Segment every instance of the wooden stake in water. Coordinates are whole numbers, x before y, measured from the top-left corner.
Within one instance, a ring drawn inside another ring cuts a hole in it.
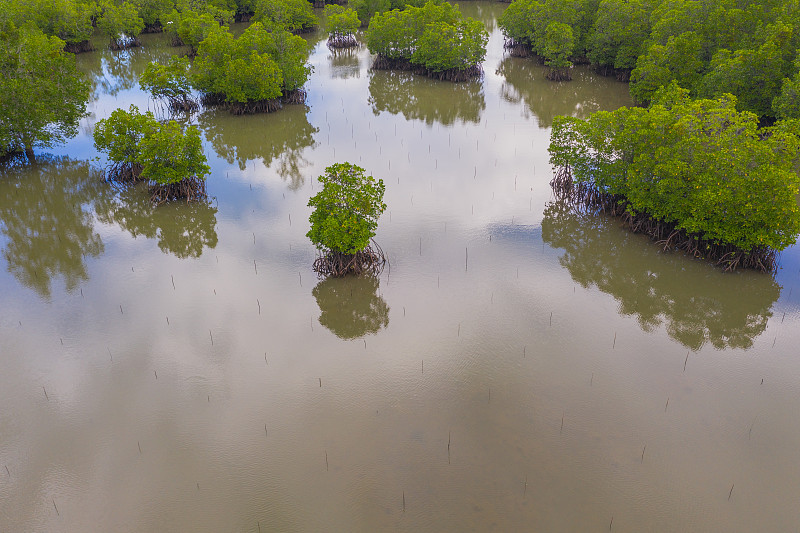
[[[643,463],[643,458],[645,453],[646,447],[646,445],[644,445],[643,450],[641,456],[641,461],[639,462]]]
[[[612,348],[613,349],[615,349],[616,335],[617,335],[615,331],[614,338]]]
[[[732,484],[732,486],[729,492],[728,500],[730,500],[734,486],[736,484]]]
[[[49,400],[49,398],[46,391],[45,387],[44,386],[42,387],[47,400],[48,402]]]
[[[58,516],[60,516],[60,514],[53,498],[53,504]]]
[[[326,471],[329,471],[328,455],[326,450],[325,455],[326,467]]]
[[[687,353],[685,360],[684,366],[683,368],[683,372],[685,372],[687,363],[688,362],[689,352],[688,350]]]

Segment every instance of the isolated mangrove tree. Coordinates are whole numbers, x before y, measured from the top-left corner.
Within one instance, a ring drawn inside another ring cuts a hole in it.
[[[360,22],[356,13],[353,9],[333,4],[324,7],[324,14],[327,19],[327,27],[329,34],[327,42],[327,46],[332,49],[341,48],[350,48],[359,45],[354,33],[360,28]]]
[[[317,179],[322,185],[322,190],[309,199],[308,206],[314,208],[309,218],[311,227],[307,235],[320,252],[313,267],[320,277],[330,276],[339,277],[352,273],[357,275],[362,273],[379,274],[387,261],[381,249],[373,240],[379,218],[386,208],[383,198],[385,188],[383,180],[376,180],[371,176],[366,176],[363,168],[349,163],[337,163],[326,168],[325,173]]]
[[[129,181],[145,180],[149,183],[152,203],[159,204],[172,200],[184,199],[189,201],[206,199],[205,177],[210,171],[203,153],[199,131],[194,125],[184,129],[177,121],[158,122],[150,111],[140,115],[137,107],[132,105],[128,111],[116,109],[109,118],[98,121],[93,135],[97,150],[108,153],[109,163],[108,175],[110,179]]]
[[[237,38],[224,28],[214,29],[200,45],[197,56],[191,70],[191,79],[194,87],[203,93],[202,102],[208,106],[221,105],[234,114],[275,111],[281,107],[281,101],[289,103],[301,103],[305,101],[305,92],[302,88],[311,72],[311,67],[307,63],[309,51],[305,40],[277,26],[265,26],[256,21]]]
[[[429,1],[422,7],[409,6],[404,11],[395,10],[375,15],[370,22],[366,34],[366,40],[370,53],[377,54],[372,69],[400,69],[409,70],[441,80],[464,81],[482,74],[481,64],[485,57],[488,34],[481,22],[468,17],[464,18],[457,7],[445,2],[438,4]]]

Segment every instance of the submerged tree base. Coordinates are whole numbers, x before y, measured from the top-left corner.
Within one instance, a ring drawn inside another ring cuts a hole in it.
[[[116,51],[123,50],[136,47],[140,47],[142,44],[140,40],[136,37],[129,38],[117,39],[112,39],[109,45],[110,49]]]
[[[67,52],[75,54],[88,52],[96,50],[89,40],[83,40],[85,41],[65,43],[64,50]]]
[[[282,107],[280,99],[270,99],[251,102],[228,102],[224,95],[218,94],[208,93],[201,96],[201,102],[204,107],[220,107],[228,110],[231,114],[238,115],[273,112],[278,110]]]
[[[410,71],[416,74],[423,75],[442,81],[461,82],[469,80],[483,75],[483,70],[480,64],[474,65],[465,69],[450,69],[442,71],[434,71],[413,63],[405,58],[394,59],[378,54],[371,68],[374,70],[405,70]]]
[[[508,51],[510,56],[515,57],[525,58],[529,57],[533,54],[530,45],[524,43],[518,42],[512,39],[505,39],[504,44],[504,49]]]
[[[186,178],[176,183],[165,185],[154,183],[149,188],[152,203],[156,205],[160,205],[169,201],[184,200],[188,203],[207,199],[206,184],[205,180],[194,177],[190,178]]]
[[[110,164],[105,173],[106,180],[115,184],[130,185],[143,181],[141,177],[142,168],[142,164],[118,163]]]
[[[566,203],[581,212],[603,213],[620,218],[628,229],[635,233],[641,233],[646,235],[665,251],[675,250],[683,252],[694,257],[708,260],[728,271],[744,268],[765,272],[774,272],[777,267],[778,252],[768,247],[757,247],[751,250],[743,250],[731,245],[708,241],[697,235],[689,234],[684,230],[676,227],[675,223],[656,220],[645,213],[632,214],[627,209],[628,203],[625,197],[600,191],[591,183],[575,183],[570,167],[560,167],[550,183],[557,200]]]
[[[350,274],[359,275],[363,274],[378,275],[382,272],[387,260],[380,246],[373,241],[371,245],[354,254],[346,254],[334,251],[321,252],[313,264],[313,269],[320,278],[331,276],[336,277],[342,277]]]
[[[333,50],[337,49],[358,47],[359,45],[358,41],[352,33],[345,34],[331,35],[326,43],[328,48]]]
[[[551,68],[546,76],[548,80],[555,81],[568,81],[572,80],[569,67],[564,68]]]
[[[285,92],[282,98],[283,103],[293,105],[305,104],[307,97],[307,92],[303,88],[299,88],[294,90]]]

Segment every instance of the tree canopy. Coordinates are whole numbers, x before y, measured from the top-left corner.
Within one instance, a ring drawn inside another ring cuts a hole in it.
[[[4,31],[0,31],[0,154],[24,150],[30,159],[34,156],[34,147],[49,147],[77,134],[78,122],[86,113],[85,108],[89,93],[89,85],[78,71],[72,54],[64,52],[64,41],[54,36],[48,37],[37,27],[29,25],[18,29],[9,24]]]
[[[446,2],[441,4],[429,2],[422,7],[407,6],[403,11],[395,10],[375,15],[370,22],[366,34],[367,45],[371,53],[379,54],[373,68],[411,68],[442,79],[462,80],[481,73],[480,65],[485,57],[488,35],[482,23],[469,17],[464,18],[457,7]]]
[[[309,219],[311,227],[307,235],[318,249],[352,255],[367,248],[377,228],[378,219],[387,207],[383,200],[385,188],[383,180],[376,180],[371,176],[366,176],[364,168],[348,163],[337,163],[326,168],[324,174],[317,178],[323,189],[309,200],[308,206],[314,208]]]
[[[256,21],[236,38],[224,28],[213,29],[207,38],[199,45],[197,57],[192,67],[190,78],[195,88],[206,94],[206,101],[225,103],[235,112],[248,112],[278,109],[277,99],[303,87],[311,71],[311,67],[307,64],[308,48],[304,40],[279,27],[271,26],[267,27]]]
[[[568,168],[577,182],[589,187],[591,198],[605,197],[622,204],[628,213],[668,224],[710,246],[732,247],[745,253],[780,250],[792,244],[800,230],[800,210],[796,202],[800,181],[795,171],[800,147],[800,123],[794,120],[781,122],[775,126],[759,128],[756,114],[736,110],[736,97],[728,95],[715,99],[690,99],[688,92],[673,84],[658,92],[649,108],[622,108],[613,112],[597,112],[586,121],[560,116],[554,122],[550,145],[551,163],[557,167]]]

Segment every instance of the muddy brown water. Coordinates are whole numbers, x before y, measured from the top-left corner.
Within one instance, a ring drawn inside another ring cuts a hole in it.
[[[211,168],[208,205],[150,207],[142,191],[116,191],[98,179],[91,125],[118,107],[156,108],[138,89],[137,77],[148,61],[172,53],[163,36],[144,35],[144,48],[128,53],[101,51],[79,56],[80,66],[94,78],[94,97],[80,135],[32,165],[0,171],[0,532],[71,531],[796,531],[800,522],[800,399],[798,250],[786,250],[775,277],[746,272],[727,275],[697,260],[660,252],[643,237],[627,233],[612,219],[576,216],[551,202],[547,148],[552,117],[630,105],[626,86],[577,67],[572,83],[552,84],[533,60],[505,58],[496,20],[506,5],[477,2],[461,6],[492,30],[483,80],[456,86],[397,72],[371,72],[367,50],[333,55],[315,35],[308,103],[268,115],[235,117],[209,110],[188,119],[202,129]],[[326,165],[350,160],[385,181],[387,205],[376,237],[392,262],[379,279],[318,280],[310,268],[316,253],[308,239],[308,202]]]

